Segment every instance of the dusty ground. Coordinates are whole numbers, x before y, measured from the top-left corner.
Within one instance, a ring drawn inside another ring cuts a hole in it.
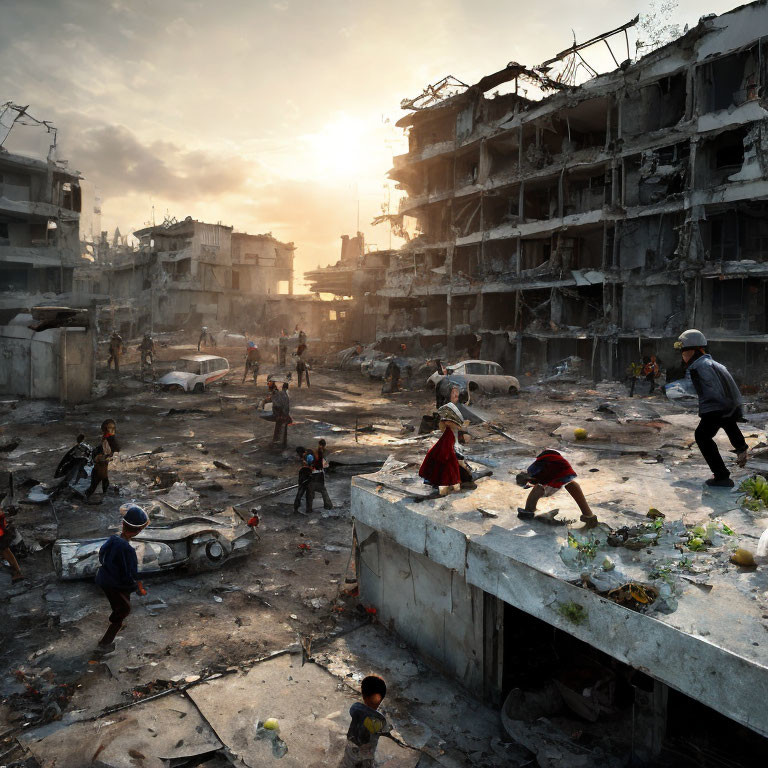
[[[114,756],[83,759],[75,747],[85,735],[71,732],[70,763],[64,759],[62,740],[61,727],[79,722],[78,728],[123,727],[137,708],[117,709],[173,688],[190,690],[156,699],[162,729],[176,728],[161,718],[179,709],[162,703],[182,695],[184,702],[239,701],[240,725],[233,731],[226,715],[207,714],[196,733],[208,733],[197,753],[173,753],[189,765],[260,764],[246,724],[282,707],[292,765],[332,764],[338,759],[355,683],[367,672],[378,671],[395,683],[386,705],[409,750],[389,743],[388,764],[523,765],[530,759],[505,737],[495,715],[431,672],[383,628],[369,627],[372,617],[354,598],[342,594],[350,557],[349,480],[361,467],[339,466],[329,475],[328,488],[336,509],[325,512],[318,497],[311,517],[293,513],[293,491],[245,505],[242,512],[259,507],[261,539],[252,555],[208,573],[173,572],[145,579],[149,596],[132,598],[133,611],[112,655],[99,663],[91,653],[106,624],[107,604],[91,582],[58,582],[51,566],[51,543],[57,538],[105,536],[117,526],[119,505],[130,498],[145,503],[162,496],[171,481],[183,483],[195,493],[184,514],[226,514],[227,509],[296,479],[295,445],[313,446],[323,436],[341,461],[382,461],[389,452],[407,454],[424,444],[414,436],[422,415],[432,410],[433,394],[424,390],[381,396],[380,385],[351,372],[313,371],[312,389],[291,389],[292,417],[288,451],[275,451],[270,444],[273,425],[257,417],[253,405],[265,392],[264,384],[243,383],[238,351],[221,350],[236,366],[226,385],[203,395],[157,394],[131,377],[130,367],[105,398],[72,409],[43,403],[6,402],[0,415],[0,444],[22,440],[3,460],[22,486],[51,482],[56,464],[80,430],[95,444],[102,419],[115,417],[123,455],[110,474],[120,493],[110,493],[99,506],[61,497],[55,504],[24,504],[15,521],[27,540],[40,548],[21,562],[28,580],[12,587],[7,569],[0,573],[3,677],[0,683],[0,766],[28,755],[43,765],[154,765],[113,747]],[[534,452],[572,441],[574,426],[589,427],[591,455],[577,469],[581,475],[609,461],[614,474],[624,465],[628,477],[648,461],[700,465],[702,480],[708,473],[695,448],[686,410],[656,397],[628,399],[614,383],[596,388],[568,381],[539,387],[524,379],[521,397],[484,400],[477,404]],[[300,716],[308,710],[322,722],[314,731],[333,734],[308,753],[300,746],[308,732]],[[503,447],[506,439],[478,426],[473,450],[479,455]],[[446,721],[458,714],[483,726],[455,727]],[[595,502],[613,504],[593,481]],[[289,662],[261,661],[287,649]],[[309,702],[320,688],[327,712]],[[753,445],[763,438],[761,429],[747,430]],[[526,493],[517,488],[511,506],[523,503]],[[181,350],[166,348],[160,358],[173,359]],[[308,668],[300,663],[308,654],[319,663]],[[274,666],[273,677],[258,671],[265,663]],[[221,690],[206,693],[217,674]],[[230,751],[225,760],[218,737]],[[354,438],[355,424],[366,429]],[[378,654],[365,655],[377,643]],[[430,695],[435,705],[423,707]]]

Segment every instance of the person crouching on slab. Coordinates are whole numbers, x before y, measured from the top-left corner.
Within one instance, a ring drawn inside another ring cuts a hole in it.
[[[523,487],[533,486],[529,494],[524,508],[518,508],[518,517],[522,519],[533,519],[538,501],[545,496],[551,496],[564,487],[577,503],[581,512],[580,520],[585,523],[585,528],[593,528],[598,524],[598,520],[588,504],[581,488],[576,480],[577,474],[569,462],[556,450],[547,449],[539,454],[525,472],[519,473],[516,477],[517,484]]]
[[[713,439],[720,429],[724,430],[737,455],[737,466],[744,467],[747,461],[748,447],[737,422],[743,419],[741,392],[725,366],[715,361],[707,351],[707,340],[703,333],[695,329],[689,329],[682,333],[674,346],[680,350],[687,377],[689,377],[698,396],[700,422],[695,431],[695,440],[714,477],[705,481],[708,486],[732,488],[734,483]]]
[[[148,514],[139,506],[131,503],[121,506],[122,520],[122,530],[120,535],[112,535],[102,546],[99,552],[100,566],[96,574],[95,583],[103,589],[112,610],[109,619],[109,626],[97,646],[97,653],[104,654],[113,651],[115,638],[131,610],[130,601],[131,593],[136,592],[141,595],[147,594],[138,578],[138,558],[130,541],[149,524]]]

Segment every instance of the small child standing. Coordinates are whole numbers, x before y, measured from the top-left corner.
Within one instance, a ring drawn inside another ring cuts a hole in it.
[[[300,505],[302,497],[306,496],[307,515],[311,512],[310,486],[312,475],[312,466],[315,460],[313,453],[302,447],[297,447],[296,452],[301,465],[298,474],[298,490],[293,504],[294,512],[300,512]]]
[[[312,472],[308,495],[310,506],[314,498],[314,494],[318,493],[322,496],[324,508],[328,510],[333,509],[333,503],[330,497],[325,484],[325,469],[329,466],[325,458],[327,445],[326,441],[321,438],[314,453],[314,461],[312,465]]]
[[[534,517],[538,500],[545,496],[550,496],[557,492],[563,486],[575,500],[581,512],[580,520],[585,523],[587,528],[593,528],[598,524],[598,520],[588,504],[580,486],[576,481],[577,474],[571,465],[558,451],[547,449],[540,453],[526,471],[518,474],[516,478],[517,484],[523,487],[533,486],[527,500],[524,508],[518,508],[518,516],[522,519],[530,519]]]
[[[120,448],[116,435],[116,422],[112,419],[107,419],[101,424],[102,434],[102,440],[100,445],[94,452],[94,461],[91,476],[91,483],[85,494],[86,501],[90,501],[92,495],[101,482],[102,488],[102,499],[106,494],[109,487],[109,463],[113,461]]]
[[[109,619],[109,626],[97,646],[97,651],[102,654],[114,651],[114,641],[126,618],[130,613],[130,598],[132,591],[142,595],[147,594],[138,578],[138,561],[136,552],[129,542],[149,524],[148,514],[136,504],[127,504],[122,507],[122,531],[120,535],[112,535],[102,546],[99,552],[100,567],[96,573],[95,582],[103,589],[112,610]]]
[[[356,702],[350,709],[351,722],[347,735],[346,749],[338,768],[374,768],[375,753],[380,735],[387,734],[391,730],[385,717],[377,711],[387,691],[386,684],[382,678],[371,675],[364,678],[361,685],[362,703]]]

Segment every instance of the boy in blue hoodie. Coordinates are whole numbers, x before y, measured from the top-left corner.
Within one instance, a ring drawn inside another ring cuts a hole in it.
[[[132,591],[142,595],[147,594],[138,578],[138,561],[136,552],[129,542],[148,525],[149,519],[147,513],[136,504],[128,504],[121,507],[122,516],[122,530],[120,535],[111,535],[99,551],[100,566],[96,574],[95,581],[103,590],[109,602],[112,611],[109,618],[109,625],[96,650],[103,654],[114,650],[114,640],[130,610],[130,598]]]
[[[385,680],[373,674],[364,678],[361,684],[362,703],[356,702],[350,709],[351,722],[348,730],[346,748],[338,768],[373,768],[379,736],[390,733],[390,728],[385,717],[377,711],[387,691]]]

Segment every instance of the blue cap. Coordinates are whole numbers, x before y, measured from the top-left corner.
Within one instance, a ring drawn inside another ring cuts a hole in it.
[[[125,504],[120,507],[123,523],[132,528],[143,528],[149,523],[149,517],[143,508],[133,503]]]

